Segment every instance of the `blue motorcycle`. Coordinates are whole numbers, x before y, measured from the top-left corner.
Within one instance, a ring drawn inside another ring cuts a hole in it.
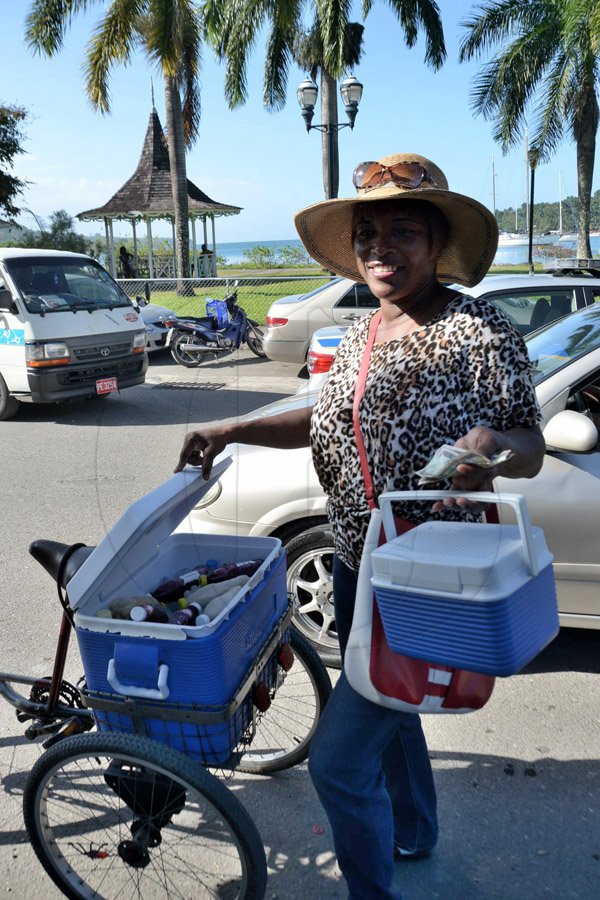
[[[207,317],[179,319],[170,330],[166,343],[170,349],[173,359],[179,364],[188,368],[194,368],[207,360],[231,353],[245,343],[253,353],[259,357],[266,357],[263,347],[263,333],[258,323],[248,318],[245,312],[237,303],[237,290],[222,300],[206,299]]]

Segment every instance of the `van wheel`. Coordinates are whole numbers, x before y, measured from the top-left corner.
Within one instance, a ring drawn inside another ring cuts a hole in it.
[[[10,418],[16,414],[20,405],[19,401],[11,395],[2,376],[0,374],[0,421],[6,419]]]

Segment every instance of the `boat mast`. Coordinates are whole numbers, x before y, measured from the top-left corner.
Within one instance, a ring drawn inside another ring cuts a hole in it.
[[[493,213],[495,219],[496,217],[496,202],[495,175],[494,156],[492,156],[492,191],[493,209]]]
[[[562,204],[562,172],[559,171],[559,234],[562,235],[563,231]]]

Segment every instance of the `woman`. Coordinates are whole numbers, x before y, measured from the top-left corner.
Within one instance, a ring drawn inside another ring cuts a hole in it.
[[[444,173],[428,159],[412,154],[399,154],[359,165],[353,174],[357,197],[321,202],[297,213],[295,223],[307,251],[327,269],[367,284],[380,303],[380,310],[357,321],[348,331],[338,351],[328,379],[313,408],[246,423],[223,425],[187,434],[176,472],[186,464],[201,465],[207,477],[214,458],[231,441],[284,448],[311,445],[316,472],[328,497],[328,512],[335,540],[333,585],[336,623],[343,655],[351,626],[358,570],[369,514],[353,423],[356,382],[370,331],[375,333],[363,397],[358,399],[358,420],[376,493],[417,488],[418,472],[443,442],[475,450],[489,457],[501,450],[513,451],[510,460],[490,470],[462,464],[452,482],[440,486],[462,491],[490,490],[494,476],[533,477],[541,468],[544,446],[538,423],[540,417],[523,342],[502,313],[485,300],[475,300],[444,285],[443,281],[474,285],[484,276],[495,255],[498,228],[491,212],[472,199],[449,191]],[[342,672],[313,739],[309,767],[317,791],[331,823],[338,860],[352,900],[388,900],[400,897],[392,888],[394,858],[427,856],[437,840],[436,798],[431,767],[419,717],[374,705],[354,692]],[[433,505],[413,504],[394,512],[417,523],[434,518],[477,520],[481,506],[461,498],[449,498]]]

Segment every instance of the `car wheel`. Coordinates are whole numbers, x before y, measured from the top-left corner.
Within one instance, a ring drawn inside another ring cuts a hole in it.
[[[21,403],[11,395],[2,376],[0,374],[0,421],[10,418],[16,414]]]
[[[293,623],[296,628],[315,647],[324,663],[329,666],[341,667],[341,661],[334,614],[332,573],[333,557],[333,537],[328,525],[320,525],[308,529],[294,536],[284,543],[287,559],[287,577],[288,591],[292,594],[295,607]]]

